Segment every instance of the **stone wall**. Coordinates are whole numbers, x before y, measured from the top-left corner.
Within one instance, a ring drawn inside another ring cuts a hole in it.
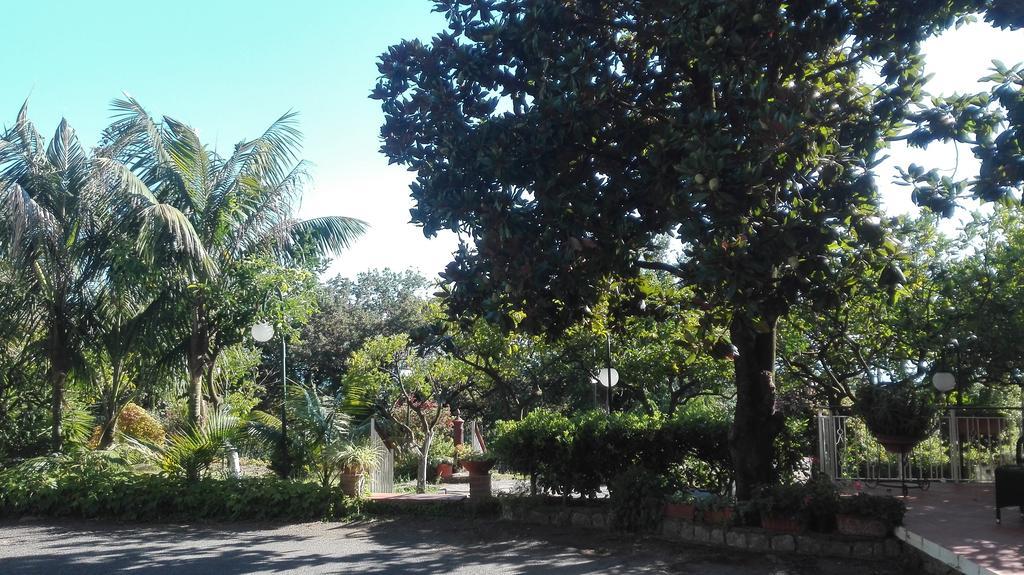
[[[814,533],[790,534],[749,527],[722,527],[678,519],[664,519],[659,530],[660,536],[666,539],[706,545],[736,548],[757,552],[792,553],[825,557],[854,558],[869,560],[891,560],[903,556],[906,552],[905,546],[895,538],[876,539]],[[506,520],[549,525],[572,526],[584,529],[611,530],[613,522],[612,513],[607,507],[559,506],[533,506],[509,504],[505,501],[502,506],[502,518]]]

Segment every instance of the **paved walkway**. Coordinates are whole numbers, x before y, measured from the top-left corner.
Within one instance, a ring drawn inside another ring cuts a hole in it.
[[[747,554],[633,539],[620,534],[564,533],[558,529],[491,522],[454,522],[450,520],[405,519],[357,524],[316,523],[283,526],[245,525],[192,527],[127,525],[87,522],[44,522],[0,523],[0,573],[7,575],[105,575],[124,572],[187,575],[209,574],[220,575],[301,573],[318,574],[343,573],[411,575],[456,574],[549,574],[554,575],[617,574],[808,575],[822,573],[833,575],[895,575],[903,572],[896,566]]]
[[[1000,575],[1024,575],[1024,522],[1015,508],[1004,508],[1002,525],[995,522],[993,484],[971,484],[935,483],[926,491],[912,490],[907,498],[908,512],[904,524],[908,531],[915,534]]]

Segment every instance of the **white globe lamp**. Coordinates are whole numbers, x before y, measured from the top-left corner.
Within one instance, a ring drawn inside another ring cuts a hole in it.
[[[254,340],[258,342],[263,343],[270,341],[274,335],[274,329],[273,325],[267,322],[261,322],[252,326],[251,330],[251,334]]]

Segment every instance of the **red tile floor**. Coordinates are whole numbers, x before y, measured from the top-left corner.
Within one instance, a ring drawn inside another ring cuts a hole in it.
[[[911,490],[906,500],[908,509],[904,524],[907,530],[935,543],[980,566],[1002,575],[1024,574],[1024,522],[1017,508],[1003,508],[1001,524],[997,524],[995,518],[993,484],[934,483],[925,491]],[[894,489],[890,493],[898,496],[899,489]],[[885,489],[871,489],[875,492]]]

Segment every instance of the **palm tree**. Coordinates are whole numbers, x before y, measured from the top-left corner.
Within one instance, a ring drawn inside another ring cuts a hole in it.
[[[14,126],[6,131],[0,140],[0,253],[7,257],[14,273],[41,310],[46,337],[45,355],[48,361],[48,380],[51,391],[51,446],[57,452],[62,446],[61,424],[66,383],[73,371],[81,367],[81,349],[83,321],[92,311],[88,285],[101,271],[103,214],[98,185],[88,157],[81,147],[73,129],[63,119],[48,146],[28,118],[26,102],[19,112]]]
[[[116,121],[106,130],[99,165],[138,201],[127,207],[136,219],[137,248],[145,261],[181,270],[176,293],[188,306],[186,358],[189,416],[195,426],[202,421],[204,381],[211,381],[219,352],[240,339],[241,326],[232,322],[224,295],[250,288],[239,284],[233,271],[252,258],[271,258],[283,265],[300,265],[310,258],[319,258],[340,252],[365,231],[366,223],[347,217],[324,217],[302,220],[293,217],[307,177],[307,164],[297,159],[301,135],[296,126],[295,113],[287,113],[272,124],[259,138],[237,144],[231,156],[223,158],[202,144],[195,129],[168,116],[157,122],[133,98],[114,101]],[[250,318],[252,310],[242,310],[238,317]]]
[[[289,471],[300,471],[313,476],[324,487],[330,486],[341,470],[341,464],[350,453],[352,445],[349,435],[351,422],[369,412],[370,406],[366,399],[367,389],[357,386],[348,386],[337,396],[323,395],[311,386],[296,385],[291,388],[286,403],[288,414],[290,456],[300,463]],[[252,411],[247,426],[248,434],[256,443],[277,448],[283,442],[281,420],[263,411]]]

